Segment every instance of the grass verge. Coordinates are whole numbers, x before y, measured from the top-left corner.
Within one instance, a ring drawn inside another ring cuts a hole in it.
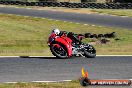
[[[31,55],[33,56],[38,55],[43,55],[45,56],[52,55],[47,44],[47,40],[49,35],[52,28],[55,27],[59,28],[61,30],[70,31],[76,33],[88,33],[86,32],[95,33],[106,33],[113,32],[113,31],[117,33],[119,39],[121,39],[118,41],[113,40],[115,39],[110,39],[111,41],[110,43],[105,45],[103,44],[95,45],[95,47],[97,50],[97,54],[106,55],[120,55],[118,54],[125,55],[132,55],[132,47],[131,49],[132,43],[132,32],[131,30],[123,29],[112,28],[88,25],[79,24],[61,21],[52,20],[39,18],[27,17],[12,15],[0,14],[0,55],[7,55],[5,56],[12,55],[26,55],[24,56]],[[87,43],[89,42],[89,39],[84,39],[83,41]]]
[[[79,81],[73,81],[71,82],[66,82],[52,83],[17,83],[13,84],[9,83],[5,84],[0,84],[0,88],[84,88],[82,87],[81,86],[80,84]]]
[[[100,86],[95,85],[91,86],[93,85],[90,85],[86,87],[82,87],[79,82],[80,81],[74,81],[70,82],[66,82],[52,83],[13,83],[15,84],[10,83],[0,84],[0,88],[128,88],[129,87],[130,88],[132,86],[109,86],[107,85],[105,86],[106,85],[102,86],[98,85]]]

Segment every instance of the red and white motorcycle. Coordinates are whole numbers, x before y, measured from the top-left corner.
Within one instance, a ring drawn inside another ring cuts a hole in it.
[[[54,33],[53,33],[49,36],[48,43],[48,44],[53,55],[57,57],[58,58],[63,58],[61,59],[68,58],[74,56],[83,56],[89,58],[94,58],[96,55],[96,51],[94,47],[92,45],[83,43],[81,42],[81,38],[85,36],[80,35],[76,35],[76,36],[73,34],[69,32],[70,33],[61,32],[63,33],[61,33],[58,35],[57,35]]]

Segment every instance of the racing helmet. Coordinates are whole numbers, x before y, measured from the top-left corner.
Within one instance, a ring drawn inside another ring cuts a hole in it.
[[[57,29],[53,29],[52,32],[52,33],[56,33],[54,34],[59,35],[60,31],[60,30],[56,28]]]

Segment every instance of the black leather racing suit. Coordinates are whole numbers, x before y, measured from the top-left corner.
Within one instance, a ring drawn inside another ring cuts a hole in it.
[[[79,44],[83,43],[77,38],[76,34],[75,34],[72,32],[61,31],[60,34],[61,35],[65,33],[66,34],[68,35],[66,36],[72,40],[72,43]]]

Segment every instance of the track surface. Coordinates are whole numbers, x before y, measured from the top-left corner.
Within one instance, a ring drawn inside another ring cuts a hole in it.
[[[36,17],[42,17],[54,19],[68,21],[75,22],[84,23],[88,23],[98,25],[108,26],[112,27],[116,27],[123,28],[132,29],[132,17],[126,17],[122,18],[124,17],[114,16],[105,15],[91,14],[84,14],[70,13],[62,12],[50,11],[42,10],[44,11],[40,10],[42,11],[38,10],[34,10],[21,8],[5,7],[0,7],[0,13],[16,14],[19,15],[31,16]]]
[[[84,67],[89,73],[89,77],[92,79],[132,79],[132,57],[103,57],[89,58],[85,58],[79,57],[68,59],[58,59],[54,57],[36,57],[28,58],[10,57],[6,57],[4,58],[0,58],[0,82],[7,82],[22,81],[26,82],[33,81],[49,81],[68,80],[73,80],[78,79],[81,75],[81,68]]]

